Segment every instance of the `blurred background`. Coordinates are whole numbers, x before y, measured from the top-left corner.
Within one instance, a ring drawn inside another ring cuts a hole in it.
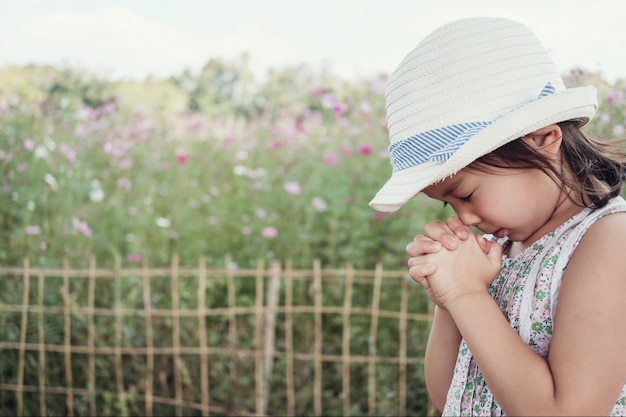
[[[321,0],[305,2],[281,0],[178,1],[132,0],[0,0],[0,282],[0,350],[0,414],[55,414],[152,415],[248,415],[272,412],[278,415],[421,415],[435,412],[428,403],[421,365],[433,305],[407,275],[405,247],[429,220],[444,219],[452,213],[441,204],[419,195],[396,213],[376,213],[367,204],[389,176],[384,94],[387,76],[419,40],[440,25],[457,18],[482,15],[508,17],[528,24],[551,52],[568,86],[596,85],[601,105],[587,132],[594,136],[623,139],[626,128],[626,61],[622,55],[626,29],[626,2],[614,0],[522,1]],[[154,326],[147,319],[151,308],[160,314]],[[181,359],[179,345],[194,353]],[[259,374],[261,357],[269,365]]]
[[[195,1],[21,0],[3,2],[0,11],[0,79],[2,231],[0,263],[21,263],[26,256],[38,265],[57,265],[65,259],[81,264],[92,254],[104,265],[112,262],[166,264],[177,253],[185,263],[204,255],[219,265],[230,254],[234,266],[252,266],[259,259],[293,260],[298,266],[319,258],[326,266],[351,262],[360,267],[372,267],[377,261],[394,268],[405,266],[404,248],[426,221],[449,215],[440,205],[418,198],[397,213],[384,215],[369,208],[367,203],[391,173],[386,154],[387,137],[383,95],[387,76],[408,52],[433,29],[450,20],[475,15],[503,16],[524,22],[536,31],[553,55],[569,84],[596,83],[604,105],[590,130],[595,134],[621,136],[623,128],[621,79],[626,72],[626,61],[621,57],[626,3],[615,1],[528,1],[524,2],[476,1],[338,1],[322,0],[312,3],[272,0]]]

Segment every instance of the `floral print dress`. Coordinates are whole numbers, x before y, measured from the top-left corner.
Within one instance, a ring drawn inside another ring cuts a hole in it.
[[[620,197],[615,197],[604,207],[597,209],[585,209],[570,219],[554,231],[544,236],[513,259],[503,256],[502,269],[489,288],[489,292],[499,305],[511,326],[529,346],[542,357],[547,359],[552,335],[553,318],[555,313],[562,276],[570,258],[584,234],[595,221],[607,214],[618,212],[626,212],[626,201]],[[464,340],[462,339],[450,388],[448,392],[443,415],[448,416],[492,415],[501,417],[505,414],[491,393]],[[626,415],[626,383],[610,415]],[[504,245],[508,238],[499,239],[485,236]]]

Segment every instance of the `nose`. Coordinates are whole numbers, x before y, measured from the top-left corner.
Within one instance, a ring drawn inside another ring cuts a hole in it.
[[[468,208],[462,207],[461,209],[455,210],[460,221],[465,225],[470,226],[474,226],[480,223],[482,219],[478,215]]]

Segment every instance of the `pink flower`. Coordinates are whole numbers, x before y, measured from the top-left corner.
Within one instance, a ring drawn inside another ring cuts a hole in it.
[[[389,213],[381,212],[376,212],[373,218],[374,222],[378,223],[382,223],[385,219],[386,217],[390,215]]]
[[[121,178],[117,180],[117,187],[122,190],[127,191],[129,191],[130,190],[132,185],[130,180],[129,180],[126,178]]]
[[[127,257],[128,262],[136,264],[138,264],[142,262],[142,256],[138,254],[129,254]]]
[[[298,182],[294,181],[288,181],[283,184],[285,191],[289,194],[296,195],[300,194],[302,190]]]
[[[310,93],[313,95],[317,95],[321,94],[324,90],[321,86],[313,86],[312,88],[311,86]]]
[[[92,237],[93,233],[86,221],[82,221],[74,217],[73,222],[73,226],[75,231],[82,234],[87,237]]]
[[[339,161],[337,156],[333,154],[329,153],[326,153],[323,157],[323,162],[328,165],[332,166],[336,166],[337,165]]]
[[[201,121],[200,120],[196,120],[187,124],[186,129],[187,132],[194,132],[200,129],[201,125]]]
[[[273,140],[270,146],[271,149],[279,149],[283,147],[284,147],[285,143],[283,141],[279,140]]]
[[[347,110],[347,107],[344,105],[340,103],[336,103],[332,108],[333,114],[336,116],[340,116],[344,114]]]
[[[620,137],[620,136],[624,135],[626,129],[625,129],[624,125],[619,124],[613,127],[613,135],[616,136]]]
[[[272,239],[277,237],[278,235],[278,231],[275,227],[271,226],[269,226],[262,229],[262,236],[268,239]]]
[[[73,163],[76,161],[76,154],[74,150],[68,145],[64,143],[62,143],[59,148],[66,158],[68,162]]]
[[[25,139],[23,143],[24,148],[29,151],[33,151],[35,148],[35,142],[31,139]]]
[[[372,149],[371,145],[364,143],[362,143],[358,145],[357,149],[359,154],[364,155],[368,155],[372,153]]]
[[[181,165],[183,165],[187,163],[188,161],[188,156],[184,153],[181,152],[176,154],[176,161]]]
[[[30,225],[25,228],[25,231],[27,235],[37,235],[41,234],[41,229],[39,226],[35,225]]]
[[[257,208],[256,210],[255,208],[255,213],[258,218],[265,218],[267,214],[265,210],[262,208]]]

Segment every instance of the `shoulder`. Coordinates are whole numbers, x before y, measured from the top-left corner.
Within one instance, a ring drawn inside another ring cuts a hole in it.
[[[600,217],[591,225],[582,238],[579,249],[586,251],[591,250],[594,252],[601,250],[613,252],[614,251],[623,252],[624,241],[626,238],[626,212],[613,212],[605,214]]]
[[[592,284],[597,287],[606,286],[615,290],[622,289],[626,295],[626,258],[624,250],[626,237],[626,212],[615,212],[604,215],[596,220],[587,230],[575,250],[568,264],[565,276],[568,281],[576,281],[581,278],[583,287]],[[592,278],[592,282],[588,282]]]

